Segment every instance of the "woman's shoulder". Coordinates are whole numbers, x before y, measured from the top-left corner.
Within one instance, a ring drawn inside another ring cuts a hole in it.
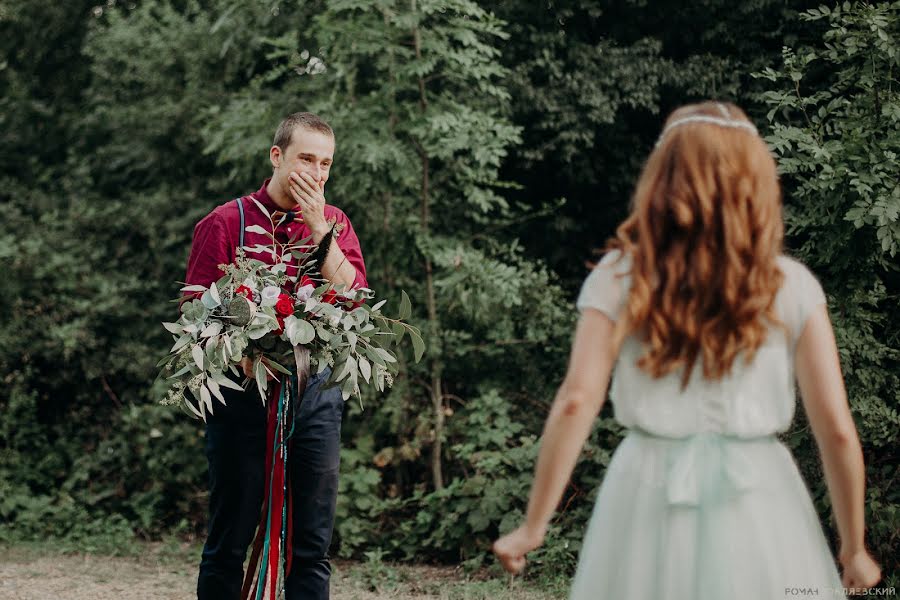
[[[792,290],[796,290],[808,293],[814,293],[822,288],[817,276],[805,263],[798,259],[787,254],[781,254],[777,259],[777,263],[785,278],[782,288],[787,291]]]
[[[587,276],[582,285],[576,304],[577,308],[581,311],[587,308],[597,309],[605,313],[614,320],[618,319],[627,291],[628,284],[626,275],[630,270],[630,257],[617,248],[606,253],[599,262]]]
[[[793,341],[796,341],[803,329],[805,323],[816,307],[828,303],[822,286],[818,278],[805,263],[796,258],[784,254],[778,257],[778,265],[785,277],[777,298],[780,316],[793,331]]]
[[[791,274],[795,275],[804,271],[811,272],[808,266],[799,259],[783,252],[776,259],[778,265],[786,275]]]
[[[631,257],[629,253],[624,253],[621,249],[615,248],[605,253],[593,270],[602,269],[609,270],[618,274],[624,274],[631,270]]]

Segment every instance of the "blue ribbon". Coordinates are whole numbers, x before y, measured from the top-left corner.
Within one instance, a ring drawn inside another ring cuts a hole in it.
[[[287,496],[286,489],[288,485],[287,472],[287,441],[294,433],[294,423],[292,418],[291,430],[285,438],[284,433],[284,424],[287,417],[291,391],[295,390],[296,382],[296,377],[287,378],[282,377],[276,420],[275,433],[273,441],[272,466],[269,479],[268,502],[266,522],[266,532],[263,544],[263,551],[260,561],[260,572],[257,582],[256,600],[262,600],[266,581],[268,574],[268,558],[271,539],[272,493],[272,487],[274,480],[275,458],[281,444],[284,459],[283,464],[283,483],[284,489],[282,513],[282,523],[279,541],[281,569],[283,575],[286,558],[285,553],[285,543],[287,515]],[[271,585],[277,585],[274,580]],[[282,577],[282,587],[284,582]]]

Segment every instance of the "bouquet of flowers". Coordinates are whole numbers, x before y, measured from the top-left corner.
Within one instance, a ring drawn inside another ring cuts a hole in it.
[[[426,348],[418,329],[404,322],[412,313],[409,298],[403,291],[397,318],[390,318],[382,312],[386,299],[369,306],[375,294],[368,288],[345,291],[317,278],[316,246],[308,238],[280,243],[275,239],[276,220],[257,201],[257,206],[271,219],[271,232],[254,225],[245,230],[269,236],[270,244],[238,248],[235,263],[220,266],[225,275],[208,287],[189,285],[180,289],[191,296],[181,298],[181,316],[175,323],[162,323],[174,337],[174,345],[158,365],[169,389],[162,403],[181,404],[201,419],[214,411],[214,399],[226,403],[220,388],[242,388],[225,374],[229,371],[240,377],[238,366],[245,356],[252,357],[255,384],[264,403],[270,377],[277,378],[300,372],[320,372],[330,365],[333,369],[326,385],[339,385],[344,399],[361,398],[361,385],[375,386],[380,392],[391,385],[398,366],[396,357],[387,347],[401,342],[406,333],[411,337],[417,362]],[[268,262],[249,257],[266,253],[272,260]]]

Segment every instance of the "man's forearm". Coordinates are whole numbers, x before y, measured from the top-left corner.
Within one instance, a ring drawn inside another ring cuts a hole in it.
[[[337,287],[343,286],[347,291],[352,286],[356,278],[356,270],[353,265],[349,262],[334,237],[330,238],[330,247],[327,252],[326,257],[320,269],[322,276]],[[320,244],[325,235],[314,234],[312,240]]]

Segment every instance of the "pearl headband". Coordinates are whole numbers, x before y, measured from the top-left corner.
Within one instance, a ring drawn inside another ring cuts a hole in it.
[[[730,113],[724,105],[720,103],[716,103],[719,109],[723,114],[725,118],[707,115],[691,115],[677,119],[666,126],[660,135],[656,143],[656,147],[658,147],[668,132],[674,128],[685,124],[696,123],[701,123],[717,125],[722,127],[726,127],[744,129],[758,136],[758,131],[752,123],[742,120],[732,119]]]

